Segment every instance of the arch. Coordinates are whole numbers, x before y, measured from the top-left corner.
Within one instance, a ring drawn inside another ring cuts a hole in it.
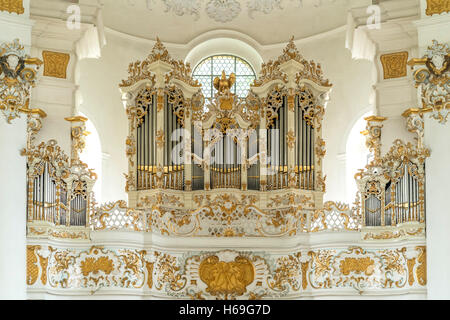
[[[355,121],[348,134],[346,144],[346,158],[345,165],[346,169],[345,180],[347,199],[348,203],[353,203],[357,192],[357,188],[354,176],[357,173],[358,169],[362,169],[368,164],[368,156],[370,153],[365,144],[366,140],[364,136],[360,133],[366,129],[366,121],[363,119],[373,114],[369,111],[362,115]]]
[[[219,38],[210,39],[200,43],[190,50],[186,56],[185,62],[194,66],[198,65],[201,61],[210,56],[217,55],[232,55],[237,56],[248,62],[257,75],[261,69],[261,65],[263,61],[262,57],[254,47],[241,40],[230,38],[219,37]]]

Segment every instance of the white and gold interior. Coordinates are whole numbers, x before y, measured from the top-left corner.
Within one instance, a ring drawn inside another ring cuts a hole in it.
[[[12,0],[0,2],[0,148],[2,155],[0,162],[0,298],[43,299],[436,299],[450,298],[450,255],[448,197],[450,150],[449,104],[450,88],[450,9],[447,1],[427,0],[244,1],[108,0],[104,1]]]

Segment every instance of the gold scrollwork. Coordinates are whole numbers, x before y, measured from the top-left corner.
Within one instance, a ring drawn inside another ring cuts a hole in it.
[[[427,3],[426,14],[430,16],[435,14],[439,14],[443,13],[450,12],[450,1],[446,0],[427,0]]]

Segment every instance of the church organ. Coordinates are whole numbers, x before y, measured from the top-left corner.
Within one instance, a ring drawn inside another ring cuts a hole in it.
[[[127,189],[129,193],[163,188],[184,191],[227,189],[264,191],[290,189],[324,192],[324,186],[321,160],[325,153],[321,132],[322,120],[328,93],[332,86],[324,79],[319,65],[305,60],[291,41],[280,58],[263,66],[261,77],[251,86],[247,97],[239,97],[229,91],[235,81],[234,74],[217,77],[214,82],[215,93],[213,97],[205,99],[202,94],[201,87],[196,80],[192,79],[190,67],[171,58],[162,43],[158,41],[147,59],[130,65],[130,77],[120,85],[127,108],[127,112],[130,122],[130,131],[127,140],[127,153],[129,160],[129,171],[127,175]]]
[[[70,159],[60,147],[55,140],[51,140],[46,143],[42,142],[38,145],[33,145],[34,136],[32,123],[40,123],[39,119],[29,117],[30,136],[28,146],[22,153],[27,157],[27,203],[28,231],[37,233],[41,236],[47,236],[53,232],[63,232],[64,228],[77,228],[77,232],[87,239],[90,211],[94,201],[92,190],[97,175],[91,170],[78,157],[84,146],[85,127],[84,122],[88,119],[78,116],[65,119],[72,124],[71,132],[72,138],[72,150]]]

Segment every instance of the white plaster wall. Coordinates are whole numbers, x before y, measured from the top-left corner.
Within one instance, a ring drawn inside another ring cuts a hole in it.
[[[389,151],[393,144],[395,140],[399,139],[405,142],[405,143],[410,142],[414,145],[418,144],[416,139],[417,135],[406,130],[406,119],[403,117],[388,117],[388,119],[383,122],[382,137],[381,142],[382,140],[381,153],[383,155]]]
[[[0,150],[1,154],[0,161],[0,217],[1,221],[0,228],[0,299],[26,299],[26,198],[26,158],[20,155],[20,150],[26,146],[26,116],[22,115],[22,119],[15,119],[12,124],[7,124],[3,116],[4,115],[0,115]]]
[[[425,119],[425,143],[431,152],[431,156],[426,163],[426,205],[427,237],[428,299],[450,299],[450,239],[449,235],[450,225],[450,209],[448,202],[450,191],[448,184],[450,180],[450,122],[445,125],[440,124],[435,120],[430,120],[426,114]]]
[[[323,128],[323,136],[326,143],[327,153],[324,160],[324,174],[327,174],[325,201],[329,200],[347,202],[347,199],[355,197],[346,194],[346,184],[342,174],[346,171],[345,161],[341,160],[346,151],[346,143],[351,130],[358,119],[372,109],[370,101],[372,91],[373,67],[371,62],[364,60],[352,60],[350,51],[345,48],[345,37],[342,33],[333,38],[308,43],[298,48],[306,59],[321,63],[325,77],[329,79],[333,87],[325,114]]]
[[[79,91],[82,97],[82,102],[77,108],[92,121],[98,132],[102,146],[102,152],[107,155],[103,159],[102,178],[102,201],[105,202],[126,199],[124,173],[128,172],[128,164],[125,152],[125,142],[128,131],[128,121],[119,90],[119,85],[122,79],[126,79],[128,75],[127,70],[130,62],[144,59],[152,49],[150,44],[127,41],[108,34],[107,39],[107,44],[102,50],[102,57],[98,59],[85,59],[80,61],[78,66],[79,82]]]

